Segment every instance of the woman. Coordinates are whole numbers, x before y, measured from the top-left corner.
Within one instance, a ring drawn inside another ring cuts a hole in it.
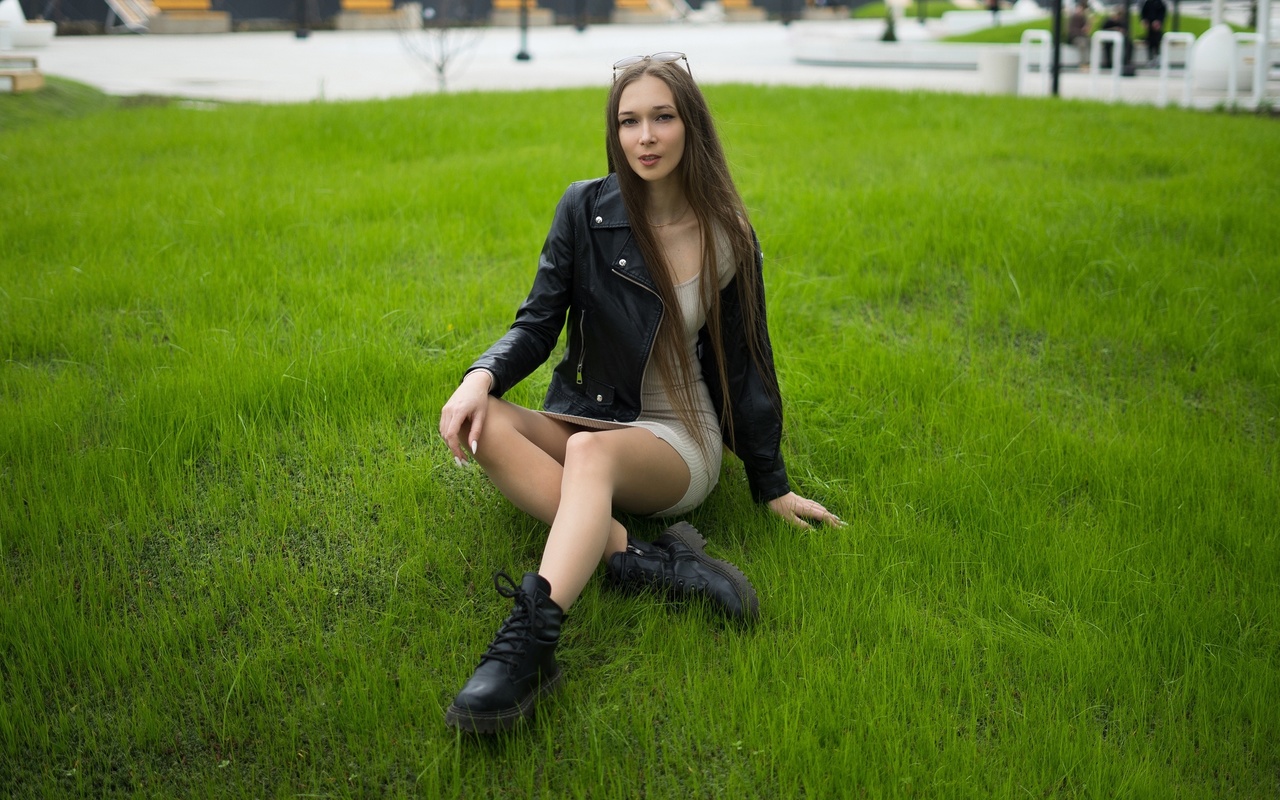
[[[473,458],[513,504],[551,526],[538,573],[526,573],[518,586],[503,572],[495,576],[495,588],[516,603],[475,672],[445,714],[448,725],[476,732],[497,732],[530,715],[536,698],[554,687],[561,675],[554,655],[563,616],[602,559],[611,584],[627,590],[651,585],[677,596],[702,596],[736,619],[750,619],[758,612],[755,591],[735,566],[706,556],[703,537],[687,523],[677,523],[652,543],[632,539],[613,513],[660,516],[681,515],[701,503],[718,482],[723,439],[743,461],[753,497],[793,524],[807,526],[805,519],[841,525],[825,507],[791,492],[779,447],[782,418],[765,318],[761,253],[731,178],[704,98],[692,78],[684,54],[664,53],[618,61],[608,103],[606,147],[611,175],[571,185],[561,200],[542,252],[533,287],[509,331],[475,362],[442,410],[439,430],[460,466]],[[500,397],[549,357],[568,319],[567,351],[554,371],[541,413],[510,404]]]

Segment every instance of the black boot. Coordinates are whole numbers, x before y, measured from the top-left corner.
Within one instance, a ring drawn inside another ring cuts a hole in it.
[[[554,657],[565,612],[550,598],[550,584],[535,572],[525,573],[520,587],[503,571],[494,574],[495,589],[505,597],[514,598],[514,607],[481,660],[479,665],[447,710],[445,720],[447,725],[476,733],[494,733],[509,728],[533,713],[533,705],[538,696],[552,691],[561,679],[561,670]],[[500,583],[499,578],[505,579],[506,588]]]
[[[619,588],[636,589],[648,586],[664,591],[674,598],[702,597],[710,600],[731,617],[740,620],[751,620],[758,616],[758,598],[749,581],[741,571],[728,562],[706,556],[704,537],[688,522],[680,522],[666,530],[652,544],[629,538],[626,550],[614,554],[607,560],[606,571],[610,582]]]

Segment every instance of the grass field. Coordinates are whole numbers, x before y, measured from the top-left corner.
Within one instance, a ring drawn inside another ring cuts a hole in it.
[[[853,9],[851,16],[856,19],[884,19],[886,12],[885,3],[877,1],[870,2]],[[958,6],[948,0],[926,0],[925,5],[926,18],[940,18],[945,11],[959,10]],[[911,19],[918,17],[919,7],[916,1],[912,0],[902,12],[902,17]]]
[[[603,90],[436,96],[386,102],[205,108],[110,102],[57,82],[48,96],[0,96],[0,481],[0,796],[1001,797],[1263,798],[1280,794],[1280,423],[1279,128],[1273,119],[1040,100],[808,89],[710,88],[736,175],[766,250],[770,319],[787,409],[786,455],[796,489],[823,501],[850,523],[843,530],[794,531],[751,504],[738,462],[727,459],[719,490],[690,518],[761,590],[762,620],[748,631],[725,626],[705,609],[612,594],[593,582],[571,612],[560,651],[567,681],[525,730],[484,743],[450,735],[442,714],[509,608],[491,587],[492,571],[533,569],[545,531],[507,505],[478,471],[456,469],[435,433],[438,410],[470,360],[504,330],[527,288],[555,201],[569,181],[602,173]],[[510,395],[538,404],[545,370]],[[658,523],[630,519],[633,532],[652,537]]]
[[[945,37],[942,41],[965,43],[1019,43],[1023,32],[1027,30],[1051,30],[1052,22],[1050,17],[1029,22],[1013,22],[964,34]],[[1198,37],[1203,35],[1210,27],[1210,20],[1204,18],[1181,15],[1176,29],[1170,16],[1168,30],[1190,33]],[[1138,14],[1134,13],[1131,17],[1130,31],[1135,39],[1143,39],[1145,29]],[[1091,31],[1100,31],[1106,16],[1094,15],[1091,21]],[[1252,32],[1254,29],[1229,23],[1233,30],[1240,32]],[[1070,10],[1064,3],[1063,18],[1063,29],[1065,31]]]

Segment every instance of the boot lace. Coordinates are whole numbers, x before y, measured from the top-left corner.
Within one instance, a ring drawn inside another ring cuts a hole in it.
[[[504,622],[488,649],[481,657],[481,663],[490,660],[498,661],[513,667],[519,666],[519,661],[533,635],[534,622],[536,614],[536,598],[523,591],[520,585],[503,570],[494,573],[494,585],[499,594],[508,598],[514,599],[516,604],[512,612]],[[500,579],[505,580],[505,587]]]

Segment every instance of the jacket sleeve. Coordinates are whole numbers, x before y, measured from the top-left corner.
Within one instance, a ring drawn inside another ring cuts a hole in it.
[[[492,395],[500,397],[544,363],[551,355],[565,322],[572,295],[576,249],[575,225],[580,216],[582,192],[577,184],[567,190],[558,203],[550,230],[542,248],[532,289],[517,312],[515,320],[507,332],[471,365],[467,373],[480,369],[488,370],[493,376]]]
[[[762,257],[758,249],[755,266],[760,288],[757,300],[756,318],[759,328],[762,361],[759,365],[751,356],[738,287],[739,277],[735,277],[720,293],[726,372],[733,431],[726,430],[726,442],[743,463],[752,497],[758,502],[767,502],[791,491],[780,447],[783,418],[772,349],[767,327],[762,272]],[[708,365],[703,370],[715,404],[719,408],[720,396],[713,349],[705,347],[703,353]]]

